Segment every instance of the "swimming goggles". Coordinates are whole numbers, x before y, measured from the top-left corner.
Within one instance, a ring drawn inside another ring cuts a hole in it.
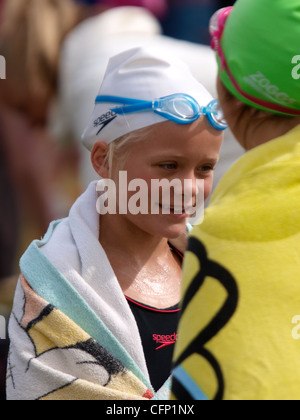
[[[226,130],[228,127],[221,109],[218,100],[214,100],[205,107],[199,105],[197,101],[191,96],[184,94],[176,94],[149,101],[139,100],[127,98],[111,96],[98,96],[96,99],[96,104],[103,103],[109,103],[122,104],[123,106],[111,109],[115,113],[120,115],[146,111],[151,111],[173,122],[180,124],[190,124],[198,120],[201,115],[206,115],[207,118],[211,126],[217,130]]]

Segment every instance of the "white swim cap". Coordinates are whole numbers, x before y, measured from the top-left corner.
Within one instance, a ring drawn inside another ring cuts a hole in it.
[[[176,58],[167,54],[156,53],[153,49],[137,48],[118,54],[110,60],[98,96],[112,96],[149,101],[175,94],[184,94],[193,97],[201,107],[206,107],[213,99],[210,93],[194,78],[186,64]],[[121,137],[131,132],[156,124],[167,121],[164,117],[153,112],[138,112],[130,114],[122,114],[118,115],[113,112],[113,108],[119,108],[121,103],[97,103],[91,118],[82,136],[83,144],[91,151],[96,141],[102,141],[108,144]]]

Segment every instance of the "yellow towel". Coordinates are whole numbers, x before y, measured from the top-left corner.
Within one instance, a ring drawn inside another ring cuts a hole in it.
[[[214,399],[300,399],[300,342],[295,332],[297,317],[300,313],[300,125],[287,134],[249,152],[234,165],[221,182],[214,195],[202,225],[193,230],[185,260],[184,277],[184,309],[179,331],[180,340],[176,349],[173,388],[173,398]]]

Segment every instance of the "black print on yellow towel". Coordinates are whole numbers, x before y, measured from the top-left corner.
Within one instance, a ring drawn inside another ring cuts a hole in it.
[[[214,371],[214,376],[217,382],[214,388],[216,392],[213,399],[218,400],[222,400],[224,396],[225,384],[222,368],[214,355],[206,347],[207,343],[221,331],[231,319],[237,309],[238,299],[238,288],[235,280],[231,274],[223,267],[219,264],[209,259],[204,245],[196,238],[192,237],[189,243],[189,247],[188,251],[194,255],[197,259],[199,264],[199,270],[193,279],[188,289],[183,302],[182,317],[183,322],[188,307],[194,312],[199,311],[199,302],[197,298],[201,292],[205,281],[213,281],[217,280],[217,285],[218,289],[222,288],[223,296],[225,288],[226,297],[223,304],[217,312],[214,308],[210,308],[212,315],[212,319],[205,324],[197,336],[188,346],[175,362],[175,368],[194,355],[199,355],[206,360]],[[173,390],[175,397],[189,399],[188,391],[184,388],[184,384],[180,383],[175,378],[173,384]],[[192,305],[198,305],[194,308]]]

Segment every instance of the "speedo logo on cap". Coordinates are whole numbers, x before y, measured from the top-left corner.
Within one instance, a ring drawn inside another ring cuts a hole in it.
[[[118,115],[112,111],[108,111],[108,112],[102,115],[94,121],[94,127],[96,128],[100,126],[100,128],[98,132],[97,131],[97,135],[110,123],[115,119]]]
[[[271,81],[261,72],[257,70],[257,73],[244,77],[244,81],[257,91],[264,95],[265,97],[269,98],[272,102],[276,102],[281,104],[285,106],[289,105],[293,105],[297,100],[292,98],[286,93],[281,91],[279,87],[271,83]]]

